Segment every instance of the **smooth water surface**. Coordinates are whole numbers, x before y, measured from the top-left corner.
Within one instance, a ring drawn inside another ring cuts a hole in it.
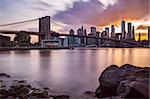
[[[8,51],[0,52],[0,72],[2,72],[10,74],[13,78],[20,79],[25,79],[31,81],[32,81],[40,86],[47,86],[52,89],[61,91],[65,92],[78,93],[82,93],[89,90],[93,91],[97,88],[98,84],[99,84],[98,79],[101,73],[106,67],[110,65],[115,64],[120,66],[127,63],[143,67],[148,66],[150,67],[150,49],[142,48],[122,48],[124,49],[119,48],[115,49],[107,48],[103,48],[99,49],[86,49],[64,50],[39,50],[17,51]]]

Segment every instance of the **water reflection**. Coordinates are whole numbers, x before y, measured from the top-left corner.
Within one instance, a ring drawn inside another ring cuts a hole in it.
[[[150,49],[108,49],[104,48],[102,49],[94,49],[72,50],[42,50],[20,51],[14,51],[0,52],[0,72],[5,72],[10,74],[14,76],[12,77],[23,79],[27,79],[33,81],[39,85],[42,86],[48,86],[53,89],[63,91],[76,93],[80,93],[89,90],[95,90],[98,84],[98,80],[97,80],[101,72],[108,66],[112,64],[115,64],[120,66],[127,63],[140,66],[150,66]]]

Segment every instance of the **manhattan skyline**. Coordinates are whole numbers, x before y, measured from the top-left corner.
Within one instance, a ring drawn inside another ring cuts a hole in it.
[[[120,28],[120,22],[125,19],[126,23],[131,22],[135,27],[135,33],[142,33],[142,40],[146,39],[147,28],[150,22],[149,5],[149,0],[97,0],[60,0],[62,1],[56,0],[52,2],[49,0],[12,0],[1,0],[0,3],[1,7],[0,14],[0,24],[6,24],[8,23],[20,21],[28,19],[37,18],[46,15],[50,16],[56,20],[56,21],[60,22],[70,28],[72,28],[76,31],[82,24],[89,32],[89,30],[91,26],[96,26],[100,32],[101,31],[106,27],[110,27],[113,23],[115,25],[116,31],[117,32],[121,32]],[[33,22],[32,27],[33,28],[28,28],[28,26],[24,27],[19,26],[21,27],[19,28],[24,28],[27,30],[37,30],[35,25]],[[61,31],[61,27],[54,27],[59,31]]]

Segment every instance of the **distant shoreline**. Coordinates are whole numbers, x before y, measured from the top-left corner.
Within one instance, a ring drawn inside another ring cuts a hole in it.
[[[11,47],[13,48],[9,47],[2,47],[4,48],[0,48],[0,51],[4,51],[17,50],[42,50],[47,49],[54,50],[58,50],[69,49],[73,50],[71,49],[87,49],[100,48],[150,48],[148,47],[77,47],[73,48],[69,47],[54,47],[48,48],[34,47],[25,47],[19,48],[15,48]]]
[[[71,49],[68,47],[56,47],[46,48],[42,48],[38,47],[34,48],[30,47],[31,48],[0,48],[0,51],[4,51],[15,50],[38,50],[49,49],[56,50],[67,49]]]

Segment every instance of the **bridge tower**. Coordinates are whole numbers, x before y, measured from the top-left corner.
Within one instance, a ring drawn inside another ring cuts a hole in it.
[[[50,39],[51,35],[50,21],[50,16],[44,16],[46,17],[39,18],[39,42],[40,42],[45,39]]]

